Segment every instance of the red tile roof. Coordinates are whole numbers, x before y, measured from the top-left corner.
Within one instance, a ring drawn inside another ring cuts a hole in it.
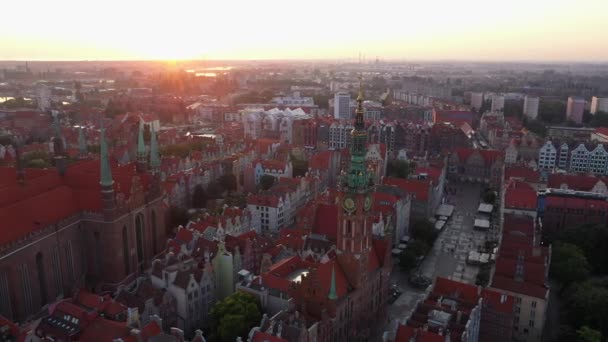
[[[493,310],[504,313],[509,314],[513,314],[514,303],[515,301],[513,296],[501,293],[492,289],[484,288],[481,293],[481,296],[483,299],[484,304]]]
[[[326,236],[331,239],[335,239],[337,237],[338,219],[338,206],[334,204],[324,204],[320,203],[317,208],[314,227],[313,231],[317,234],[327,235]]]
[[[510,180],[506,186],[505,199],[505,208],[513,209],[534,210],[537,208],[537,195],[535,190],[528,184],[520,181],[514,180]]]
[[[523,166],[511,166],[505,168],[505,181],[510,179],[515,178],[523,180],[527,182],[540,182],[540,172],[531,168]]]
[[[561,174],[550,174],[548,178],[548,182],[547,186],[550,188],[561,188],[564,184],[569,189],[579,191],[591,191],[593,188],[601,179],[596,177],[583,175]]]
[[[441,175],[442,171],[442,169],[435,167],[416,167],[413,173],[415,175],[426,174],[429,178],[433,180],[433,182],[435,185],[439,183],[439,179]]]
[[[503,151],[495,150],[481,150],[470,148],[455,148],[455,152],[458,156],[460,161],[463,162],[467,160],[471,155],[475,153],[479,153],[484,161],[486,166],[487,167],[491,166],[496,160],[502,158],[504,154]]]
[[[288,342],[286,339],[265,333],[265,332],[258,331],[253,335],[252,342]]]
[[[429,198],[429,193],[431,184],[430,180],[404,179],[393,177],[385,177],[383,180],[383,184],[388,185],[396,186],[407,192],[415,195],[415,200],[420,201],[427,201]]]
[[[599,134],[606,136],[608,136],[608,127],[598,127],[594,132],[594,133]]]
[[[321,263],[317,264],[317,269],[316,271],[321,283],[321,287],[324,289],[325,293],[329,294],[331,283],[332,272],[335,270],[336,288],[336,293],[339,299],[345,296],[348,292],[348,286],[349,286],[347,278],[344,272],[341,267],[334,259],[330,261],[325,263]]]
[[[445,337],[435,333],[428,331],[423,331],[423,329],[411,327],[412,326],[404,325],[400,324],[398,328],[396,333],[395,342],[445,342]]]

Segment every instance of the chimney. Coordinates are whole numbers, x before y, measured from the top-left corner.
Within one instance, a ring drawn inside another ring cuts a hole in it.
[[[457,314],[456,318],[458,324],[459,322],[460,324],[462,316],[462,312],[459,310],[458,309]]]
[[[177,342],[184,342],[184,332],[180,329],[175,327],[171,327],[171,335],[175,337]]]
[[[282,322],[279,322],[279,323],[276,334],[277,337],[281,338],[282,330],[283,325]]]

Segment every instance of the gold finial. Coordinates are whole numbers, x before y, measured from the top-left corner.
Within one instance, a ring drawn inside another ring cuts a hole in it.
[[[363,75],[359,74],[359,91],[357,101],[363,101],[363,91],[362,80],[362,76]]]

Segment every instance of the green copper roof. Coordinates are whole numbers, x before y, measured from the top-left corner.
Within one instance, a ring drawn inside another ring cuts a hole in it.
[[[153,127],[151,125],[150,128],[151,135],[150,150],[150,166],[153,170],[159,168],[161,163],[158,148],[156,133]]]
[[[145,156],[146,152],[145,146],[143,128],[143,126],[140,122],[139,129],[138,138],[137,153],[138,157],[140,157]]]
[[[352,139],[351,144],[351,157],[350,164],[347,171],[343,174],[341,182],[343,186],[346,186],[349,191],[358,192],[366,192],[370,189],[371,175],[368,170],[366,160],[365,160],[367,152],[366,146],[367,142],[367,132],[364,123],[364,112],[363,103],[364,99],[362,82],[360,81],[359,91],[354,128],[351,134]]]
[[[332,300],[336,300],[338,298],[336,290],[335,268],[335,263],[332,268],[332,272],[330,289],[329,292],[328,299]]]
[[[114,184],[112,177],[108,154],[108,150],[105,138],[105,130],[103,126],[103,122],[102,120],[101,128],[100,151],[101,156],[100,157],[100,166],[101,170],[100,175],[100,184],[103,186],[110,186]]]

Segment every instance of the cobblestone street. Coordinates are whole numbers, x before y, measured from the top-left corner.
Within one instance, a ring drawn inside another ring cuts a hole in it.
[[[475,250],[484,245],[488,232],[473,230],[475,216],[480,202],[480,193],[483,185],[464,183],[451,183],[447,186],[456,192],[447,197],[447,204],[455,205],[454,213],[437,239],[433,247],[420,266],[418,272],[433,280],[437,277],[442,277],[473,284],[474,285],[479,267],[466,264],[467,256],[470,250]],[[406,272],[405,274],[396,263],[391,278],[392,284],[396,284],[403,293],[395,302],[388,307],[388,317],[383,329],[376,327],[374,335],[379,334],[373,341],[381,341],[382,332],[387,331],[392,332],[396,330],[398,322],[404,321],[408,317],[418,301],[424,297],[424,290],[416,289],[409,285]]]

